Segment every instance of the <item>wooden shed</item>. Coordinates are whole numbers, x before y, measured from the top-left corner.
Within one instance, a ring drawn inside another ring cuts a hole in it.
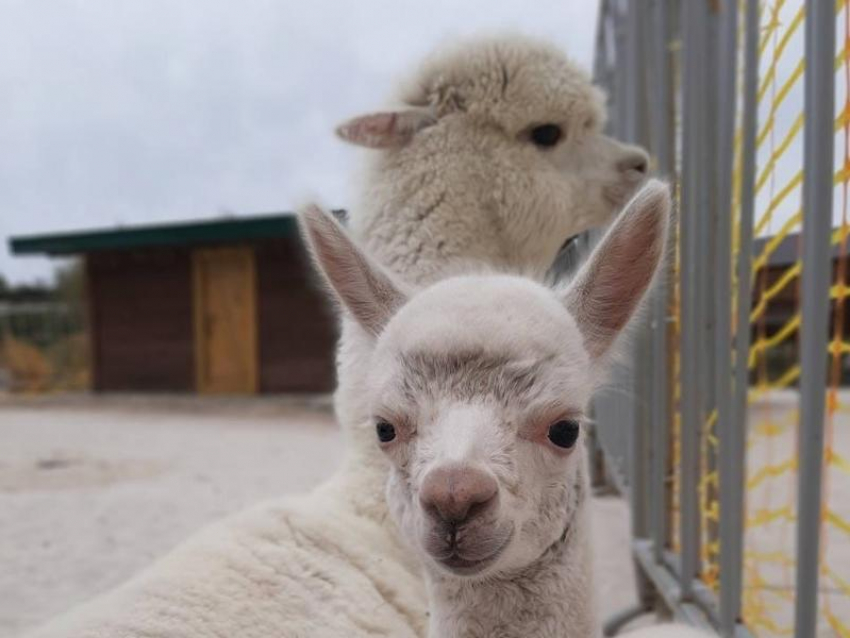
[[[769,378],[776,378],[801,360],[798,330],[801,306],[801,284],[799,266],[802,250],[802,235],[795,231],[778,240],[771,235],[754,239],[753,255],[758,256],[767,255],[753,275],[753,308],[763,304],[751,326],[752,332],[751,342],[755,343],[760,339],[780,339],[764,350],[759,362],[767,368]],[[841,262],[841,246],[835,241],[830,244],[831,266],[830,279],[831,285],[847,285],[845,267]],[[841,319],[843,323],[841,330],[843,335],[850,335],[850,312],[838,312],[838,300],[831,294],[828,334],[834,335],[837,321]],[[841,385],[850,385],[850,358],[841,357]],[[756,367],[753,371],[755,384]]]
[[[87,282],[93,387],[94,391],[162,391],[241,394],[295,392],[324,392],[333,389],[336,322],[304,251],[293,214],[276,215],[12,238],[11,247],[14,254],[82,255]]]

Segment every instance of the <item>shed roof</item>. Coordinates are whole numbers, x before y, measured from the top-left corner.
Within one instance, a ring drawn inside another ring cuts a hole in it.
[[[800,232],[794,232],[787,235],[774,248],[768,258],[768,264],[771,266],[788,266],[800,259],[801,253],[802,238]],[[753,254],[758,255],[762,253],[774,236],[762,236],[754,239],[753,246]],[[838,258],[841,251],[839,244],[831,243],[830,248],[831,257],[834,259]]]
[[[297,218],[295,214],[287,212],[273,214],[150,225],[142,225],[124,228],[97,229],[73,232],[12,237],[9,241],[11,252],[17,255],[36,254],[67,255],[109,250],[119,250],[139,248],[227,243],[288,236],[297,232]],[[344,211],[334,210],[336,217],[344,217]]]

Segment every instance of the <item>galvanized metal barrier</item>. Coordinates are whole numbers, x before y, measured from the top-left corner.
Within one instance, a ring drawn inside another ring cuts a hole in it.
[[[847,184],[850,177],[850,37],[847,1],[829,0],[602,0],[596,45],[595,78],[609,94],[612,134],[650,149],[655,172],[673,183],[679,206],[677,244],[666,281],[652,301],[647,323],[635,340],[631,365],[623,368],[595,404],[594,454],[603,459],[603,480],[627,496],[631,505],[639,605],[609,620],[605,635],[611,635],[638,614],[656,610],[725,635],[850,636],[850,528],[844,507],[824,491],[824,480],[850,482],[850,451],[833,438],[834,421],[841,412],[838,372],[828,377],[828,363],[839,372],[850,350],[843,336],[848,224]],[[771,303],[797,285],[792,317],[765,328]],[[772,348],[791,350],[796,335],[796,359],[778,375],[770,376]],[[781,398],[791,405],[780,427],[772,415]],[[843,189],[844,215],[836,221],[834,188]],[[791,262],[773,265],[781,244],[790,247]],[[834,151],[836,134],[845,139],[837,173]],[[843,88],[843,109],[835,110],[836,83]],[[843,30],[845,40],[836,51],[836,30]],[[821,547],[827,537],[832,554]]]

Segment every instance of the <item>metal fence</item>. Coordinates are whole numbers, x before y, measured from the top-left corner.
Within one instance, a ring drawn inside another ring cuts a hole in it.
[[[649,322],[633,346],[632,366],[623,369],[594,406],[596,451],[608,481],[629,497],[631,508],[640,605],[608,621],[608,636],[636,615],[655,608],[728,636],[850,636],[850,402],[843,401],[849,345],[845,335],[846,264],[850,167],[850,43],[850,0],[602,0],[597,38],[595,77],[609,91],[612,134],[650,149],[656,173],[673,181],[680,209],[676,248],[665,285],[652,301]]]

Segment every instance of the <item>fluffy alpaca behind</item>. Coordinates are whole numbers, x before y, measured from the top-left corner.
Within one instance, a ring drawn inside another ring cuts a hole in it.
[[[561,245],[574,234],[608,223],[644,180],[649,160],[643,150],[616,141],[600,133],[605,120],[604,97],[585,73],[552,44],[516,35],[468,40],[441,48],[404,82],[390,108],[354,118],[337,128],[342,139],[371,149],[361,186],[362,195],[352,214],[351,231],[377,260],[410,283],[432,282],[463,264],[490,264],[542,274],[550,266]]]
[[[639,307],[663,261],[670,210],[668,187],[656,182],[645,187],[626,208],[570,286],[552,291],[530,280],[508,275],[467,275],[445,280],[412,293],[357,248],[331,217],[312,209],[303,222],[317,262],[347,313],[372,339],[365,397],[375,438],[392,466],[386,488],[390,511],[408,545],[424,565],[430,601],[430,637],[435,638],[537,637],[542,638],[587,638],[600,634],[593,595],[588,524],[588,478],[582,428],[590,398],[602,380],[615,343]],[[645,637],[689,631],[685,628],[659,628]]]

